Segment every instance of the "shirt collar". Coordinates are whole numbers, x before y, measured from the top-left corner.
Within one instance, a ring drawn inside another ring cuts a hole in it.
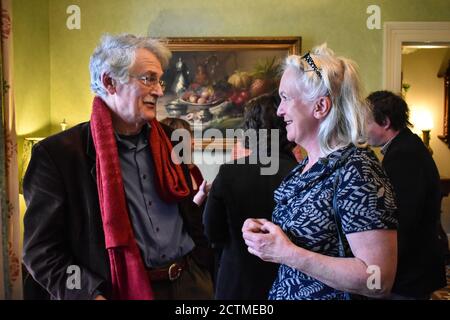
[[[384,156],[387,151],[393,140],[398,135],[395,135],[382,146],[380,151],[382,154],[382,156],[383,154]]]
[[[347,158],[349,154],[350,154],[356,150],[356,146],[350,144],[332,152],[326,156],[319,159],[308,171],[303,174],[302,173],[304,167],[308,161],[307,157],[295,168],[286,176],[278,189],[277,193],[274,195],[277,202],[283,201],[283,199],[288,199],[299,193],[306,188],[314,184],[318,181],[328,176],[334,172],[337,166],[339,166],[343,160]],[[296,184],[292,188],[287,186],[293,185],[291,184]]]
[[[342,157],[349,152],[352,152],[356,147],[352,144],[340,148],[332,152],[326,156],[320,158],[306,174],[309,178],[318,177],[328,174],[333,171],[338,164]],[[293,171],[301,173],[308,162],[308,157],[306,157]]]
[[[151,124],[145,124],[138,135],[138,139],[136,145],[132,142],[120,136],[116,131],[114,132],[119,149],[123,148],[128,150],[132,150],[136,149],[136,151],[139,151],[144,148],[148,146],[149,143],[148,140],[150,125]]]

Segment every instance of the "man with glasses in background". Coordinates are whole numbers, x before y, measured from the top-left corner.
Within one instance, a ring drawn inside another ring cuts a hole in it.
[[[211,255],[203,234],[201,211],[192,201],[192,185],[187,166],[174,164],[171,159],[170,129],[156,121],[157,99],[163,95],[162,69],[167,66],[172,53],[156,39],[127,35],[113,36],[105,35],[90,59],[91,88],[95,94],[90,121],[48,138],[35,146],[24,182],[24,194],[28,208],[24,220],[24,264],[34,279],[55,299],[208,299],[214,297],[209,271]]]

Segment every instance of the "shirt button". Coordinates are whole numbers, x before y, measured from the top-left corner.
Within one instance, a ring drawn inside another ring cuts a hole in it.
[[[145,180],[147,176],[144,174],[142,175],[142,179],[144,179]]]
[[[156,227],[156,232],[159,232],[160,231],[159,227]]]
[[[152,201],[148,201],[148,205],[151,206],[152,206]]]

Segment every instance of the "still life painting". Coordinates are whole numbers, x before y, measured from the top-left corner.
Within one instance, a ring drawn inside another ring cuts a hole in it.
[[[160,106],[158,110],[158,120],[167,117],[176,117],[188,121],[194,130],[204,130],[210,128],[222,130],[239,128],[242,123],[245,103],[254,97],[277,90],[281,74],[280,69],[284,58],[290,54],[296,54],[300,52],[301,39],[297,37],[291,37],[271,38],[168,38],[168,46],[173,55],[170,64],[163,77],[166,84],[164,97],[160,98]]]

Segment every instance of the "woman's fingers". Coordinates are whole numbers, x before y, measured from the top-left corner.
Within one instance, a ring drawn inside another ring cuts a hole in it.
[[[261,228],[264,224],[269,223],[273,223],[265,219],[254,218],[250,218],[246,220],[245,221],[242,228],[242,232],[249,230],[251,230],[254,232],[262,232]]]
[[[249,218],[251,219],[246,219],[242,227],[242,232],[249,231],[255,232],[259,232],[261,224],[257,219],[255,219]]]
[[[249,232],[248,231],[243,233],[243,237],[245,241],[248,241],[253,243],[259,240],[261,235],[262,234],[249,231],[251,232]]]
[[[260,228],[263,233],[277,233],[279,227],[270,221],[264,219],[265,221],[261,226]]]
[[[253,247],[248,247],[248,251],[249,253],[261,258],[260,253],[252,248]]]

